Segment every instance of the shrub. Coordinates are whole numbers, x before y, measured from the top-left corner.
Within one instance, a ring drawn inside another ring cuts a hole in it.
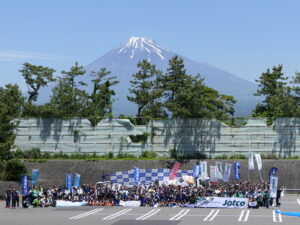
[[[247,159],[247,156],[243,154],[234,154],[230,156],[229,159]]]
[[[43,152],[45,153],[42,153],[41,158],[44,159],[51,159],[52,157],[51,153],[47,152]]]
[[[24,152],[20,149],[18,148],[16,151],[12,152],[13,156],[13,158],[18,159],[23,159],[24,157]]]
[[[262,154],[261,157],[263,159],[277,159],[278,157],[274,154]]]
[[[29,150],[25,150],[24,153],[24,158],[27,159],[36,159],[41,158],[41,152],[39,148],[33,148]]]
[[[135,155],[126,153],[121,153],[117,155],[117,158],[120,159],[125,159],[123,158],[130,159],[136,159],[137,157]]]
[[[170,158],[178,159],[176,158],[178,158],[178,154],[176,150],[177,149],[170,149],[169,152]]]
[[[156,152],[150,151],[144,151],[143,153],[142,151],[140,158],[144,158],[153,159],[157,157],[157,156]]]
[[[112,159],[114,156],[113,152],[108,152],[107,157],[107,158]]]
[[[216,156],[215,155],[214,159],[228,159],[228,155],[224,154]]]
[[[209,157],[205,154],[207,153],[196,151],[198,152],[194,153],[193,157],[192,155],[193,159],[206,159]]]
[[[3,174],[4,180],[9,181],[13,181],[20,182],[21,180],[22,175],[27,173],[27,170],[25,166],[21,161],[17,160],[10,160],[5,163],[4,172]]]

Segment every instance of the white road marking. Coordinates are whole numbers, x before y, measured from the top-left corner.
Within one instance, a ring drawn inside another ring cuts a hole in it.
[[[300,199],[297,199],[297,202],[300,206]]]
[[[217,210],[213,216],[211,217],[209,221],[211,221],[216,217],[220,210]]]
[[[274,211],[276,210],[273,210],[273,222],[282,222],[282,216],[279,212],[278,214]],[[277,221],[277,216],[275,215],[278,215],[278,219]]]
[[[242,210],[240,216],[238,220],[239,222],[242,221],[243,216],[244,214],[244,210]]]
[[[82,214],[80,214],[76,216],[69,218],[71,220],[81,219],[82,218],[96,213],[103,210],[102,208],[100,209],[95,209]]]
[[[126,209],[122,210],[118,212],[108,216],[102,219],[103,220],[111,220],[124,214],[132,210],[133,209]]]
[[[172,218],[168,219],[172,221],[178,220],[187,214],[190,210],[191,209],[184,209],[182,210],[174,216]]]
[[[250,210],[247,210],[247,213],[244,220],[246,222],[248,219],[250,212]]]
[[[238,220],[240,222],[246,222],[248,219],[250,212],[250,210],[247,210],[245,216],[244,215],[245,210],[242,210],[240,216]]]
[[[161,209],[154,209],[149,212],[137,218],[136,220],[145,220],[150,217],[158,213]]]
[[[216,210],[212,210],[204,219],[204,221],[207,221],[214,212]]]
[[[282,214],[278,214],[279,218],[279,222],[282,222]]]

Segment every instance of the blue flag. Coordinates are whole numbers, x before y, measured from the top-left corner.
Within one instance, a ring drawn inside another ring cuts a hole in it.
[[[71,193],[72,191],[72,174],[66,174],[66,186],[70,191]]]
[[[238,162],[234,162],[234,179],[236,180],[240,180],[240,163]]]
[[[29,191],[29,176],[27,175],[22,175],[21,182],[21,189],[22,195],[27,195]]]
[[[270,169],[269,174],[269,179],[270,181],[270,177],[275,176],[277,174],[278,168],[274,167]]]
[[[194,166],[193,175],[195,178],[198,178],[200,174],[200,165],[195,164]]]
[[[33,169],[32,172],[32,186],[36,186],[38,179],[38,169]]]
[[[134,183],[138,184],[138,183],[140,179],[140,169],[136,167],[134,169]]]
[[[80,187],[80,181],[81,175],[80,174],[76,174],[74,183],[74,187],[78,188],[79,185]]]
[[[271,183],[271,177],[273,177],[277,174],[278,168],[274,167],[272,167],[269,172],[269,183]]]

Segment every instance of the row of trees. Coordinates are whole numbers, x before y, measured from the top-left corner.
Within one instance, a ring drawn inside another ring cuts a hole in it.
[[[29,117],[78,117],[97,118],[112,117],[113,113],[112,107],[113,99],[115,92],[113,86],[120,82],[116,80],[116,76],[111,76],[111,72],[105,68],[101,68],[97,71],[91,72],[91,82],[89,85],[80,79],[85,73],[85,69],[77,63],[71,67],[69,71],[61,71],[61,76],[55,78],[54,74],[56,71],[51,68],[24,63],[23,67],[20,71],[26,82],[28,89],[28,95],[25,99],[17,85],[7,85],[1,89],[5,92],[13,92],[11,98],[15,98],[14,102],[17,112],[11,115],[14,117],[20,116]],[[186,73],[183,60],[175,55],[169,62],[169,68],[165,74],[147,61],[146,60],[139,62],[137,66],[138,70],[131,81],[130,96],[127,96],[128,100],[137,105],[137,117],[166,118],[166,117],[189,118],[202,117],[224,119],[233,114],[234,110],[233,106],[236,101],[232,96],[223,95],[214,89],[207,87],[204,83],[204,79],[199,76],[201,75],[193,76]],[[57,85],[52,90],[50,101],[42,105],[35,104],[42,88],[53,82]],[[87,85],[92,87],[92,91],[88,91]],[[1,97],[6,98],[3,94]]]
[[[237,101],[231,96],[223,95],[214,89],[208,87],[204,84],[204,80],[200,75],[194,76],[187,74],[185,69],[183,60],[177,56],[174,56],[169,62],[169,67],[166,74],[157,69],[155,65],[151,65],[148,61],[144,60],[138,63],[138,72],[133,75],[133,80],[131,81],[130,96],[128,96],[128,100],[135,103],[138,107],[137,113],[137,117],[141,117],[164,118],[168,117],[183,118],[209,118],[226,119],[234,113],[234,103]]]
[[[15,123],[10,122],[15,118],[20,117],[87,117],[94,125],[103,118],[113,116],[112,102],[115,94],[114,86],[120,82],[105,68],[101,68],[97,71],[90,73],[92,83],[88,84],[79,79],[85,74],[85,70],[77,63],[67,71],[61,71],[61,77],[54,77],[55,70],[51,68],[24,63],[20,71],[28,87],[28,97],[23,96],[18,85],[8,84],[0,88],[0,159],[7,159],[14,140],[14,133]],[[234,104],[236,100],[231,96],[221,94],[214,89],[206,86],[200,75],[194,76],[187,74],[183,61],[179,56],[175,56],[169,60],[169,66],[165,74],[149,62],[145,60],[138,63],[137,68],[137,73],[133,74],[128,99],[137,105],[137,112],[136,117],[157,118],[216,118],[224,121],[234,114]],[[264,97],[263,101],[256,106],[252,116],[273,118],[280,117],[296,117],[300,115],[300,73],[296,73],[289,83],[288,78],[284,76],[281,64],[263,73],[258,80],[258,89],[255,95]],[[41,89],[53,82],[56,84],[52,90],[50,101],[42,105],[36,104]],[[92,86],[92,90],[88,93],[87,85]]]

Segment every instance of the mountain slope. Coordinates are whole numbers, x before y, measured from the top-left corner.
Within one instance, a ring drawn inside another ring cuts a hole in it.
[[[102,67],[105,67],[112,72],[112,74],[117,76],[120,83],[115,87],[116,93],[116,100],[114,104],[114,111],[116,115],[121,113],[134,115],[136,112],[136,107],[125,98],[129,94],[128,90],[132,76],[137,70],[136,64],[140,61],[145,59],[156,65],[157,67],[165,72],[168,66],[168,60],[172,57],[177,54],[156,43],[155,41],[142,37],[132,37],[127,41],[126,41],[118,47],[107,53],[85,67],[87,72],[83,79],[90,84],[89,72],[98,70]],[[189,74],[194,75],[200,73],[201,76],[205,78],[205,84],[217,90],[223,94],[232,95],[239,101],[236,105],[236,115],[241,116],[249,115],[259,98],[252,96],[256,89],[256,85],[237,76],[205,63],[199,63],[183,56],[179,56],[184,59],[184,63]]]

